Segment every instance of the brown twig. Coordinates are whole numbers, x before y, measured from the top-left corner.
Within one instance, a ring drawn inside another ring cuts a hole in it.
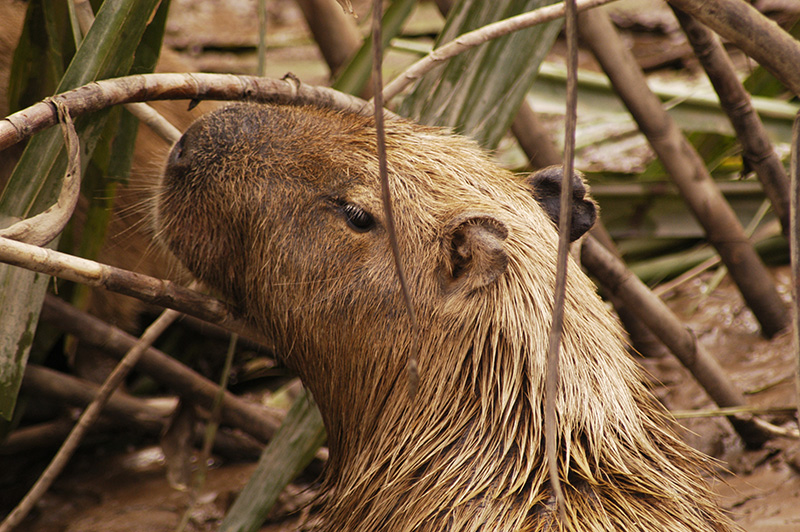
[[[23,453],[29,455],[35,450],[57,447],[62,443],[74,426],[74,421],[67,419],[59,419],[57,420],[24,427],[11,432],[0,446],[0,455],[9,456]],[[103,426],[102,418],[98,425]],[[95,431],[99,427],[95,426]]]
[[[770,337],[789,326],[789,317],[768,272],[753,248],[735,214],[715,184],[699,156],[664,109],[659,99],[649,90],[642,70],[636,63],[630,51],[622,42],[606,13],[598,10],[581,13],[579,28],[582,37],[592,50],[619,95],[645,135],[685,200],[705,230],[708,239],[717,250],[748,305],[760,323],[764,335]]]
[[[781,224],[784,236],[789,234],[789,178],[767,135],[766,129],[751,103],[750,97],[737,76],[733,63],[716,35],[689,15],[673,6],[673,10],[697,57],[707,74],[719,97],[721,106],[728,116],[742,147],[744,159],[757,174]]]
[[[124,354],[137,341],[134,337],[84,312],[53,296],[46,296],[42,310],[41,319],[76,337],[83,342],[103,348],[106,353],[120,359]],[[180,362],[160,351],[151,347],[144,352],[136,367],[164,386],[172,390],[186,400],[209,410],[213,408],[214,398],[220,389],[218,385],[195,372]],[[279,418],[264,407],[250,403],[225,390],[222,400],[222,422],[249,434],[262,442],[268,442],[278,429]]]
[[[80,407],[85,407],[96,397],[99,388],[96,384],[40,366],[29,363],[26,367],[21,389],[40,397],[48,398],[62,405],[70,405]],[[151,405],[142,400],[123,393],[118,392],[111,396],[104,408],[104,414],[110,415],[149,433],[156,433],[163,428],[164,422],[171,413],[173,408],[158,408]]]
[[[113,394],[103,410],[103,415],[92,427],[91,433],[122,427],[133,430],[138,433],[159,436],[166,427],[168,417],[174,409],[178,400],[169,400],[166,405],[161,406],[117,392]],[[30,394],[36,394],[61,404],[86,407],[96,395],[99,388],[96,384],[40,366],[28,364],[21,388]],[[74,422],[62,419],[13,431],[0,447],[0,455],[10,455],[30,452],[30,449],[56,447],[63,442],[73,428]],[[264,445],[241,432],[237,433],[223,430],[217,432],[214,444],[215,453],[234,459],[246,458],[253,459],[258,457]],[[198,436],[196,444],[202,444]]]
[[[53,459],[31,489],[0,525],[0,532],[9,532],[21,522],[49,488],[57,476],[61,473],[78,446],[81,440],[89,428],[99,416],[104,406],[111,394],[122,382],[135,365],[141,355],[180,314],[171,310],[165,310],[154,323],[150,325],[132,348],[123,358],[105,381],[92,402],[81,415],[77,423]]]
[[[756,406],[746,406],[742,407],[718,408],[717,409],[701,410],[671,411],[671,415],[677,419],[686,419],[710,417],[724,417],[737,414],[792,416],[797,413],[797,407],[782,407],[768,406],[764,407]]]
[[[374,100],[377,153],[379,165],[379,176],[381,184],[381,193],[386,227],[391,247],[395,265],[408,316],[413,332],[413,339],[407,362],[408,386],[411,398],[415,396],[419,383],[419,377],[417,361],[417,351],[419,332],[414,307],[412,302],[398,243],[396,228],[388,179],[387,156],[385,142],[384,117],[381,111],[384,101],[381,91],[376,90]],[[383,87],[382,74],[382,55],[381,32],[382,4],[381,0],[375,0],[373,4],[372,34],[373,46],[373,68],[372,72],[373,88]]]
[[[667,306],[656,296],[627,268],[623,262],[590,236],[583,244],[581,257],[583,263],[587,266],[606,288],[618,296],[629,308],[637,308],[641,319],[678,358],[691,373],[717,405],[721,407],[738,407],[746,404],[744,397],[732,383],[719,364],[697,341],[694,335],[687,329]],[[748,446],[757,447],[763,444],[767,437],[758,427],[753,420],[733,416],[728,418],[737,432]]]
[[[560,378],[559,369],[559,354],[562,334],[571,225],[573,180],[577,99],[577,37],[576,24],[577,14],[574,0],[566,0],[567,82],[565,109],[565,143],[563,163],[563,178],[561,183],[558,231],[559,237],[558,241],[553,311],[549,337],[545,399],[545,438],[549,475],[556,506],[556,512],[561,522],[566,522],[566,505],[559,474],[557,402],[557,398]]]

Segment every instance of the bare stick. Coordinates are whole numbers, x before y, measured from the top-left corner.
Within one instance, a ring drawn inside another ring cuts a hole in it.
[[[40,397],[48,398],[59,404],[84,407],[91,403],[97,395],[99,387],[94,383],[44,367],[29,363],[26,367],[21,389]],[[118,391],[111,396],[104,408],[104,413],[149,433],[156,433],[163,428],[166,420],[174,408],[174,404],[166,408],[159,408],[148,404],[143,400]]]
[[[566,522],[566,505],[559,475],[558,452],[558,422],[556,418],[559,377],[559,354],[563,325],[564,308],[570,239],[572,203],[572,178],[574,167],[575,134],[577,97],[577,41],[575,0],[566,0],[567,77],[567,95],[565,107],[565,142],[563,172],[560,195],[559,231],[553,313],[549,337],[546,383],[545,438],[549,476],[555,499],[557,513],[560,521]]]
[[[791,178],[790,227],[790,252],[793,294],[793,316],[794,320],[793,339],[796,361],[796,399],[798,408],[800,412],[800,243],[800,209],[800,113],[797,114],[793,126],[793,134],[791,152],[791,166],[790,170]],[[800,429],[800,417],[797,417],[798,426]]]
[[[174,283],[99,263],[90,260],[0,237],[0,261],[63,279],[106,289],[134,297],[146,302],[177,310],[220,325],[227,329],[259,341],[262,345],[270,346],[271,342],[260,333],[250,328],[247,324],[233,316],[227,304],[199,292],[182,287]]]
[[[540,24],[564,17],[566,5],[562,2],[544,7],[496,22],[464,34],[432,51],[431,53],[415,63],[385,87],[383,93],[383,100],[387,101],[394,97],[410,84],[443,62],[470,49],[507,34]],[[584,11],[608,3],[614,0],[577,0],[577,11]]]
[[[144,103],[129,103],[124,107],[143,123],[147,125],[150,129],[167,142],[171,144],[177,142],[181,136],[181,132],[157,111],[151,106]]]
[[[55,478],[59,475],[78,446],[82,438],[88,429],[101,413],[103,407],[112,393],[121,383],[136,363],[141,355],[180,314],[172,310],[165,310],[157,320],[147,328],[137,343],[124,357],[105,381],[94,400],[86,409],[56,455],[31,489],[0,526],[0,532],[9,532],[23,520],[41,497],[48,490]]]
[[[72,118],[115,105],[135,102],[184,99],[189,100],[245,100],[269,103],[308,104],[349,111],[370,116],[373,112],[371,105],[359,98],[341,93],[332,89],[301,84],[292,78],[280,80],[250,76],[192,73],[186,74],[162,73],[137,75],[98,81],[52,97],[64,103]],[[57,123],[57,117],[51,104],[40,102],[0,120],[0,151],[40,131]],[[384,117],[395,117],[391,112],[384,110]]]
[[[40,246],[49,243],[63,230],[73,213],[80,194],[81,177],[80,154],[80,142],[72,120],[66,107],[60,102],[53,100],[52,104],[55,108],[62,130],[67,150],[68,163],[62,186],[56,203],[44,211],[30,218],[19,221],[7,228],[0,231],[0,236]]]
[[[731,59],[714,33],[691,17],[673,6],[676,16],[694,50],[696,56],[705,70],[719,97],[721,106],[728,116],[742,147],[744,160],[755,170],[781,224],[784,236],[789,234],[789,178],[769,139],[765,128],[760,118],[753,108],[749,95],[740,82]]]
[[[413,331],[413,340],[407,361],[407,368],[409,392],[412,399],[415,395],[419,384],[419,377],[417,360],[418,338],[418,327],[415,313],[408,286],[397,240],[397,235],[388,180],[387,160],[383,114],[380,110],[384,107],[382,93],[376,90],[374,101],[377,151],[378,156],[382,201],[387,232],[391,246],[396,270],[401,287],[409,320]],[[382,75],[382,56],[381,33],[382,5],[381,0],[375,0],[373,4],[372,38],[373,42],[373,87],[378,88],[383,86]]]

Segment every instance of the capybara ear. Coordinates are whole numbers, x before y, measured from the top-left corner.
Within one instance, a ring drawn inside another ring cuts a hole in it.
[[[478,214],[465,214],[454,219],[447,227],[443,241],[444,263],[440,272],[443,285],[446,291],[456,290],[470,292],[495,282],[506,270],[508,259],[502,243],[508,237],[508,230],[502,222],[488,215]]]
[[[560,209],[560,193],[563,176],[563,166],[548,166],[526,177],[527,182],[532,189],[535,198],[554,223],[558,226]],[[597,217],[597,207],[594,201],[587,194],[587,189],[580,172],[576,171],[573,175],[572,210],[570,241],[578,239],[594,225]]]

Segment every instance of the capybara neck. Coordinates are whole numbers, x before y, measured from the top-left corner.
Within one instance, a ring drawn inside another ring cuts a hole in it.
[[[556,515],[544,450],[544,398],[548,331],[551,323],[557,233],[530,182],[496,166],[470,141],[441,130],[394,119],[387,122],[387,159],[399,244],[418,321],[420,382],[416,396],[409,395],[405,368],[414,337],[402,300],[383,218],[373,125],[369,118],[310,107],[238,105],[207,115],[195,123],[171,152],[156,207],[160,238],[196,276],[234,302],[254,324],[275,340],[284,362],[296,371],[315,397],[327,427],[330,459],[317,531],[452,531],[583,530],[706,531],[731,529],[699,477],[705,460],[677,439],[640,383],[617,326],[577,264],[570,262],[557,405],[559,468],[566,499],[566,523]]]

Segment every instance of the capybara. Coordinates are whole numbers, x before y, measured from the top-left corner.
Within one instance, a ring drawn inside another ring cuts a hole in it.
[[[520,178],[497,166],[470,140],[400,119],[388,120],[386,133],[388,168],[400,249],[418,322],[419,387],[415,396],[410,395],[405,367],[414,339],[396,275],[381,204],[373,119],[317,107],[244,104],[209,113],[193,124],[170,152],[155,204],[157,237],[201,280],[235,304],[252,323],[274,339],[285,364],[297,372],[317,401],[326,425],[330,455],[317,531],[717,531],[735,529],[714,502],[701,476],[706,460],[675,437],[663,412],[646,391],[621,339],[620,328],[574,261],[569,265],[557,410],[558,468],[566,500],[563,521],[557,512],[549,480],[543,428],[547,341],[552,312],[557,234],[546,198],[554,172]],[[578,221],[593,217],[591,201],[578,196]]]

